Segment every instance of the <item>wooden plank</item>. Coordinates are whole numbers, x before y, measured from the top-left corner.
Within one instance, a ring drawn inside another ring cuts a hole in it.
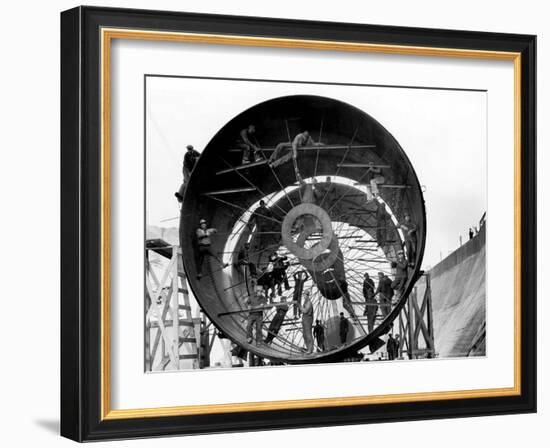
[[[180,306],[186,316],[188,321],[192,323],[191,327],[187,327],[192,334],[192,336],[187,338],[189,344],[191,344],[190,350],[196,355],[197,361],[193,363],[193,368],[201,368],[199,343],[198,345],[197,342],[196,326],[192,314],[192,310],[189,299],[188,290],[187,279],[184,273],[179,278],[182,287],[177,290],[183,294],[183,305]],[[178,271],[183,272],[183,268],[182,257],[178,257],[177,263]],[[198,336],[200,339],[200,334]]]
[[[377,187],[380,188],[386,188],[401,189],[412,188],[412,186],[411,185],[391,184],[377,183]],[[355,184],[354,182],[354,186],[368,186],[371,184],[365,183],[356,182]]]
[[[221,170],[216,172],[216,175],[224,174],[250,168],[252,168],[260,166],[267,165],[268,161],[266,160],[261,160],[257,162],[252,162],[247,164],[236,166]]]
[[[279,308],[277,307],[288,306],[299,303],[296,301],[290,301],[284,302],[274,303],[259,307],[247,309],[230,311],[217,314],[221,317],[221,316],[237,314],[247,314],[253,312],[268,310],[274,307]]]
[[[375,148],[377,145],[320,145],[318,146],[302,146],[296,149],[299,151],[319,150],[326,149],[331,150],[354,149],[362,149]],[[266,152],[271,152],[275,151],[275,148],[261,148],[261,151]],[[242,149],[231,148],[227,152],[242,152]],[[288,143],[289,147],[291,146],[291,143]]]
[[[155,307],[156,312],[157,316],[157,322],[161,332],[163,341],[168,345],[168,353],[173,364],[177,366],[177,362],[175,358],[175,354],[171,346],[170,348],[171,340],[166,331],[162,317],[162,312],[159,307],[156,301],[152,301],[152,306]],[[146,287],[150,295],[153,296],[152,292],[152,288],[150,283],[149,276],[146,276]]]
[[[178,325],[180,326],[187,327],[194,327],[194,323],[189,321],[189,320],[184,318],[180,318],[179,321]],[[152,321],[148,324],[148,328],[157,328],[160,326],[158,321]],[[169,319],[171,320],[166,320],[163,322],[163,326],[167,328],[172,327],[173,323],[173,320]]]
[[[179,291],[178,279],[177,252],[177,248],[174,247],[172,257],[173,264],[172,271],[172,314],[173,322],[172,333],[173,346],[177,356],[179,356],[179,302],[178,300],[179,296],[178,289]],[[176,362],[174,367],[179,370],[180,367],[179,358],[176,358]]]
[[[180,337],[179,339],[179,343],[196,343],[196,338],[194,337]]]

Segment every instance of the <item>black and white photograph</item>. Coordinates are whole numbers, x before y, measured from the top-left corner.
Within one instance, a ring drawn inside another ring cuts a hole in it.
[[[488,332],[486,327],[487,141],[487,92],[483,90],[432,88],[402,85],[345,84],[281,80],[179,76],[147,74],[144,79],[145,223],[144,372],[202,369],[290,366],[298,364],[442,361],[452,358],[485,357]]]

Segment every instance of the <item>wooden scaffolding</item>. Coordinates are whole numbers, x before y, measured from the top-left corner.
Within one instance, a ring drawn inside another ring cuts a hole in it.
[[[193,318],[186,277],[182,265],[182,259],[177,246],[170,246],[166,245],[159,250],[159,247],[146,247],[145,342],[145,371],[152,371],[196,369],[205,365],[201,362],[200,345],[196,342],[201,339],[201,330],[205,325],[202,318]],[[165,256],[170,255],[167,266],[157,275],[149,259],[151,250]]]
[[[424,274],[425,280],[425,289],[420,301],[418,295],[417,286],[415,286],[399,316],[399,357],[402,358],[406,353],[409,359],[426,358],[432,358],[436,356],[434,341],[431,286],[430,274]]]

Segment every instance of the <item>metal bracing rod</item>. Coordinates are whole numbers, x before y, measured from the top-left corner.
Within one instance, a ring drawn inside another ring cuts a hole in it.
[[[312,302],[312,306],[313,304],[313,297],[312,291],[315,284],[312,278],[311,280],[311,284],[309,288],[310,295],[310,299]],[[295,341],[298,336],[298,339],[300,334],[301,333],[297,332],[293,334],[293,342]],[[305,339],[302,331],[301,336],[301,341],[302,345],[305,344]],[[302,298],[301,296],[300,299],[300,307],[302,302],[303,304]],[[304,281],[304,285],[305,287],[305,283]],[[300,341],[300,339],[297,340]],[[303,295],[303,290],[302,293]],[[301,309],[300,312],[301,314]]]
[[[287,192],[285,187],[282,184],[279,178],[271,165],[268,161],[268,159],[256,138],[255,139],[256,143],[262,155],[263,159],[267,161],[267,165],[272,173],[284,194],[288,201],[292,208],[293,206],[294,208],[294,204],[290,198],[290,197]]]
[[[290,133],[288,122],[287,118],[285,118],[286,131],[287,131],[288,138],[288,142],[291,143],[292,141],[292,139]]]
[[[293,354],[295,348],[297,351],[301,351],[301,348],[296,341],[297,335],[295,332],[292,336],[291,344],[291,348],[290,353]],[[303,341],[303,336],[302,338],[302,343]]]
[[[223,169],[216,172],[215,171],[215,175],[218,175],[230,173],[236,172],[234,173],[239,173],[239,171],[256,167],[260,166],[267,165],[267,160],[260,160],[260,161],[248,163],[243,165],[231,166],[230,167],[230,168]]]
[[[392,275],[392,272],[386,269],[376,266],[368,265],[365,269],[368,271],[372,271],[381,272],[385,274],[386,275]]]
[[[337,165],[338,167],[349,168],[385,168],[387,169],[391,167],[390,165],[377,165],[366,163],[341,163]]]
[[[299,350],[299,347],[294,345],[290,340],[282,336],[279,333],[273,337],[277,340],[280,342],[284,342],[292,347],[290,348],[295,347]],[[288,352],[283,349],[286,347],[283,343],[280,347],[276,345],[274,346],[270,345],[271,348],[281,353],[285,354]],[[267,326],[267,322],[269,321],[270,315],[276,313],[272,310],[265,320],[262,320],[262,330],[264,327],[264,325]],[[268,328],[266,328],[266,332],[268,335],[270,334]]]
[[[360,272],[354,268],[347,266],[346,269],[349,270],[353,271],[356,274],[360,275],[364,274]],[[337,256],[338,259],[343,262],[345,267],[345,262],[342,258]]]
[[[272,348],[282,353],[288,353],[282,349],[288,347],[292,349],[296,349],[298,351],[302,350],[300,346],[292,342],[287,338],[283,336],[279,332],[276,336],[275,334],[274,340],[288,344],[289,345],[285,345],[281,344],[281,349],[277,346],[273,347]],[[294,353],[294,350],[289,353]]]
[[[339,291],[342,296],[343,305],[344,303],[344,299],[345,295],[341,288],[332,271],[329,271]],[[355,314],[355,310],[353,309],[353,305],[351,305],[351,310],[353,314],[352,316],[351,316],[353,320],[357,321],[357,315]],[[360,329],[364,335],[368,334],[363,327],[362,322],[358,321]],[[345,310],[349,312],[347,309]]]
[[[336,235],[336,237],[340,240],[349,239],[353,239],[358,237],[352,236],[340,236]],[[316,237],[308,237],[307,241],[318,241],[322,239],[323,238],[319,237],[315,236]]]
[[[252,187],[244,187],[240,188],[237,188],[220,190],[205,192],[206,193],[201,193],[201,195],[215,195],[232,194],[236,193],[253,192],[257,191],[257,189]]]
[[[228,287],[224,288],[224,292],[230,290],[228,289],[232,289],[243,284],[246,284],[246,280],[240,282],[239,283],[233,284]]]
[[[342,159],[340,163],[343,163],[357,134],[359,127],[360,126],[357,126],[352,137],[350,141],[350,144],[346,150]],[[330,185],[323,197],[319,205],[321,208],[327,196],[329,191],[331,190],[332,185]],[[335,177],[339,175],[340,167],[337,167]]]
[[[268,165],[272,173],[284,194],[287,199],[292,207],[294,207],[294,204],[290,198],[287,192],[285,187],[282,184],[274,169],[273,168],[270,163],[266,164]],[[256,138],[254,138],[256,143],[262,154],[262,156],[265,160],[269,160],[268,159]]]
[[[384,258],[376,257],[372,258],[366,259],[361,258],[357,258],[356,260],[353,261],[372,263],[382,263],[391,262],[392,260]]]
[[[314,169],[314,176],[312,177],[316,178],[318,165],[319,153],[320,152],[319,147],[317,147],[316,152],[316,159]],[[320,129],[319,134],[318,143],[321,143],[322,131],[323,128],[324,114],[321,119]]]
[[[316,295],[318,305],[317,309],[318,311],[316,316],[321,322],[324,327],[330,316],[330,312],[328,310],[328,300],[324,299],[317,288],[315,292],[315,297]],[[314,343],[317,344],[317,340],[313,334]]]
[[[346,190],[344,192],[332,205],[327,212],[329,212],[346,196],[348,192],[354,188],[353,186],[348,186]],[[360,177],[358,181],[360,182],[366,175],[370,171],[366,170]]]
[[[252,187],[256,189],[262,196],[262,197],[266,197],[267,195],[256,185],[246,177],[242,175],[238,170],[234,171]],[[234,168],[233,166],[222,157],[220,155],[220,159],[227,165],[232,168]],[[274,205],[285,215],[286,213],[282,208],[275,203]]]
[[[276,247],[280,247],[280,244],[278,243],[276,244],[272,244],[267,246],[262,249],[254,251],[251,251],[248,253],[253,254],[259,254]]]
[[[379,243],[375,240],[358,240],[355,242],[360,243],[372,243],[377,244]],[[398,241],[394,240],[386,240],[386,243],[395,243]]]
[[[232,203],[210,195],[205,196],[209,198],[233,207],[244,211],[248,211],[248,209]],[[278,219],[263,215],[259,214],[257,215],[260,216],[264,218],[275,222],[282,225],[282,221],[278,220]]]
[[[291,301],[289,302],[270,303],[270,304],[254,308],[226,311],[227,312],[218,313],[218,316],[222,316],[238,314],[249,313],[268,310],[273,311],[272,308],[277,308],[281,307],[285,305],[290,305],[298,302]]]
[[[360,228],[367,234],[369,233],[364,230],[367,229],[371,229],[374,227],[371,223],[372,218],[373,218],[372,214],[369,214],[370,216],[366,218],[362,216],[359,214],[354,214],[353,216],[358,220],[361,225],[362,226],[356,226]]]

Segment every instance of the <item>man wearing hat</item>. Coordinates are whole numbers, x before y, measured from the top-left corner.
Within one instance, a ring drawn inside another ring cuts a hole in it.
[[[365,309],[363,315],[367,316],[367,320],[368,328],[369,333],[373,331],[375,321],[375,317],[377,312],[378,307],[378,303],[374,297],[374,281],[370,277],[368,273],[364,273],[363,290],[363,294],[365,301]]]
[[[340,312],[339,330],[340,340],[341,344],[345,344],[347,340],[349,329],[349,322],[346,317],[345,317],[343,312]]]
[[[197,278],[199,281],[202,276],[202,268],[205,258],[209,256],[215,259],[223,269],[229,265],[228,264],[224,264],[221,260],[213,251],[211,247],[211,241],[210,237],[218,231],[214,228],[207,228],[207,223],[205,219],[200,219],[199,223],[199,227],[196,231],[197,240],[198,244],[199,255],[197,267]]]
[[[247,303],[249,310],[247,321],[246,333],[247,335],[247,341],[250,345],[255,340],[256,345],[260,345],[262,338],[263,311],[262,307],[266,305],[263,289],[260,285],[256,285],[253,292],[248,297]],[[253,328],[255,332],[253,339]]]
[[[186,185],[189,180],[192,171],[196,163],[200,156],[200,153],[194,149],[193,145],[187,145],[187,151],[184,156],[182,171],[183,175],[183,182],[179,190],[175,194],[178,202],[182,202],[184,190]]]
[[[286,301],[286,296],[280,295],[279,304],[276,305],[276,311],[270,323],[267,336],[264,340],[264,344],[270,344],[273,340],[278,334],[283,323],[287,312],[288,312],[289,307]]]
[[[379,303],[382,314],[384,318],[390,313],[391,309],[391,300],[393,296],[394,292],[392,288],[392,283],[391,279],[382,272],[379,272],[378,275],[379,280],[377,289],[374,295],[379,295]]]
[[[406,247],[409,266],[413,267],[415,263],[417,242],[417,225],[413,222],[409,213],[406,213],[404,222],[400,226],[403,232],[405,239],[405,247]]]
[[[313,337],[312,332],[314,311],[310,296],[310,291],[305,291],[304,296],[304,300],[300,307],[302,315],[302,326],[303,338],[305,346],[306,353],[311,354],[313,351]]]
[[[237,142],[237,145],[243,150],[242,165],[250,163],[251,159],[250,154],[253,150],[253,156],[252,160],[256,162],[261,160],[260,148],[250,140],[253,138],[256,130],[254,125],[250,124],[250,125],[240,131],[240,138]]]
[[[404,252],[402,249],[397,252],[397,260],[395,264],[396,271],[394,280],[391,286],[399,294],[400,298],[403,293],[408,276],[408,263],[404,256]]]
[[[325,336],[324,327],[319,319],[316,319],[316,324],[313,328],[313,333],[315,337],[317,345],[318,351],[320,352],[325,351]]]

